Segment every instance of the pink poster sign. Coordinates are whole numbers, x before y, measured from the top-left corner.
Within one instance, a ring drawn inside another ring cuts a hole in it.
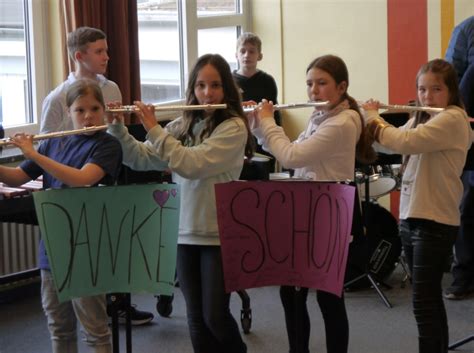
[[[355,190],[353,186],[334,183],[290,181],[273,181],[265,182],[233,182],[215,185],[218,218],[226,291],[230,292],[243,289],[274,285],[287,285],[320,289],[341,296],[342,292],[351,230]]]

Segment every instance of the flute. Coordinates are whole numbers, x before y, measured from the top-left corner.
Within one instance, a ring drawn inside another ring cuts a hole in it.
[[[228,105],[224,104],[210,104],[206,105],[172,105],[166,106],[154,105],[155,112],[168,111],[180,111],[199,110],[222,109],[226,109]],[[306,102],[308,103],[285,104],[275,105],[274,110],[292,109],[309,107],[313,107],[326,106],[329,102]],[[138,107],[134,105],[125,105],[118,108],[110,108],[105,111],[111,113],[133,113],[139,111]],[[252,105],[244,107],[244,112],[250,112],[254,110],[257,106]]]
[[[423,106],[419,106],[399,105],[395,105],[381,104],[380,107],[381,109],[394,110],[400,110],[415,111],[419,111],[431,113],[438,113],[445,110],[444,108],[431,107]]]
[[[395,110],[414,111],[420,111],[430,113],[438,113],[445,110],[444,108],[431,107],[423,106],[400,105],[383,104],[379,104],[379,109]],[[365,102],[358,101],[359,106],[360,106]]]
[[[278,104],[273,106],[274,110],[276,111],[288,109],[293,109],[311,107],[323,107],[328,105],[329,103],[328,101],[324,101],[322,102],[308,102],[304,103],[284,104]],[[257,105],[251,105],[253,106],[248,106],[244,107],[244,112],[249,113],[247,112],[251,112],[257,108]]]
[[[154,105],[155,112],[170,111],[181,111],[200,110],[227,109],[227,104],[206,104],[204,105],[170,105],[166,106],[160,105]],[[111,113],[133,113],[141,110],[135,105],[125,105],[118,108],[110,108],[106,109],[106,112]]]
[[[33,141],[37,141],[51,138],[62,137],[71,135],[82,134],[99,131],[108,129],[108,125],[102,125],[98,126],[85,127],[80,129],[64,131],[54,132],[36,135],[33,136]],[[13,145],[13,141],[9,138],[0,139],[0,148],[7,145]]]

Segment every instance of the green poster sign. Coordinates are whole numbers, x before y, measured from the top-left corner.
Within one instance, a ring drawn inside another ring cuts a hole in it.
[[[126,292],[132,293],[143,292],[172,295],[175,273],[179,212],[179,187],[175,184],[136,185],[49,190],[34,193],[34,201],[40,227],[60,300],[103,293]]]

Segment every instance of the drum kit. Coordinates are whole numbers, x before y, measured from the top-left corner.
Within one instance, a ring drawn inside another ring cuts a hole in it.
[[[377,160],[371,166],[356,166],[355,180],[358,185],[358,191],[362,200],[365,200],[365,182],[367,176],[369,183],[369,201],[376,202],[381,197],[386,195],[400,187],[401,179],[400,171],[402,156],[398,154],[394,154],[392,151],[376,142],[374,142],[373,146],[378,156]],[[397,127],[405,124],[409,117],[408,112],[385,112],[380,115],[390,124]]]
[[[360,166],[355,173],[355,178],[360,204],[362,222],[365,227],[365,236],[355,236],[350,248],[344,288],[348,290],[372,286],[377,292],[388,308],[393,307],[380,288],[379,283],[390,289],[390,286],[383,282],[391,275],[399,263],[402,249],[401,240],[398,234],[398,223],[395,217],[378,203],[378,199],[399,188],[400,184],[400,179],[398,175],[400,168],[400,164],[393,164],[385,163],[385,158],[379,152],[376,164]],[[398,162],[402,156],[398,156]],[[394,158],[388,156],[389,160]]]
[[[409,277],[408,270],[403,260],[401,240],[398,234],[398,223],[395,217],[387,210],[378,204],[378,200],[399,188],[401,184],[400,172],[402,159],[401,155],[395,154],[376,144],[375,148],[378,156],[377,160],[371,165],[356,165],[355,180],[359,197],[361,201],[360,205],[366,236],[355,238],[349,253],[348,266],[345,282],[345,288],[350,289],[371,286],[376,290],[381,298],[388,307],[392,307],[390,303],[378,285],[381,284],[388,288],[391,287],[383,282],[391,275],[400,262],[406,274],[402,286]],[[391,114],[383,117],[387,120],[394,120],[389,122],[397,126],[407,121],[409,115]],[[351,260],[351,249],[354,254]]]
[[[370,185],[369,190],[369,199],[375,201],[379,198],[388,194],[396,189],[398,189],[400,185],[400,178],[399,173],[401,165],[399,164],[394,164],[392,165],[375,165],[369,167],[370,174],[367,176],[361,170],[356,171],[355,177],[359,194],[362,200],[366,199],[364,183],[366,177],[368,177]]]

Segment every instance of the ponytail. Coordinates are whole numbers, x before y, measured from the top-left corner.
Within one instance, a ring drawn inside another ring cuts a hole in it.
[[[369,134],[364,120],[361,113],[358,105],[354,98],[350,96],[346,92],[343,97],[348,100],[350,108],[358,113],[361,121],[361,133],[358,141],[356,145],[356,160],[363,164],[368,164],[372,163],[377,159],[377,155],[372,145],[374,141],[373,137]]]

